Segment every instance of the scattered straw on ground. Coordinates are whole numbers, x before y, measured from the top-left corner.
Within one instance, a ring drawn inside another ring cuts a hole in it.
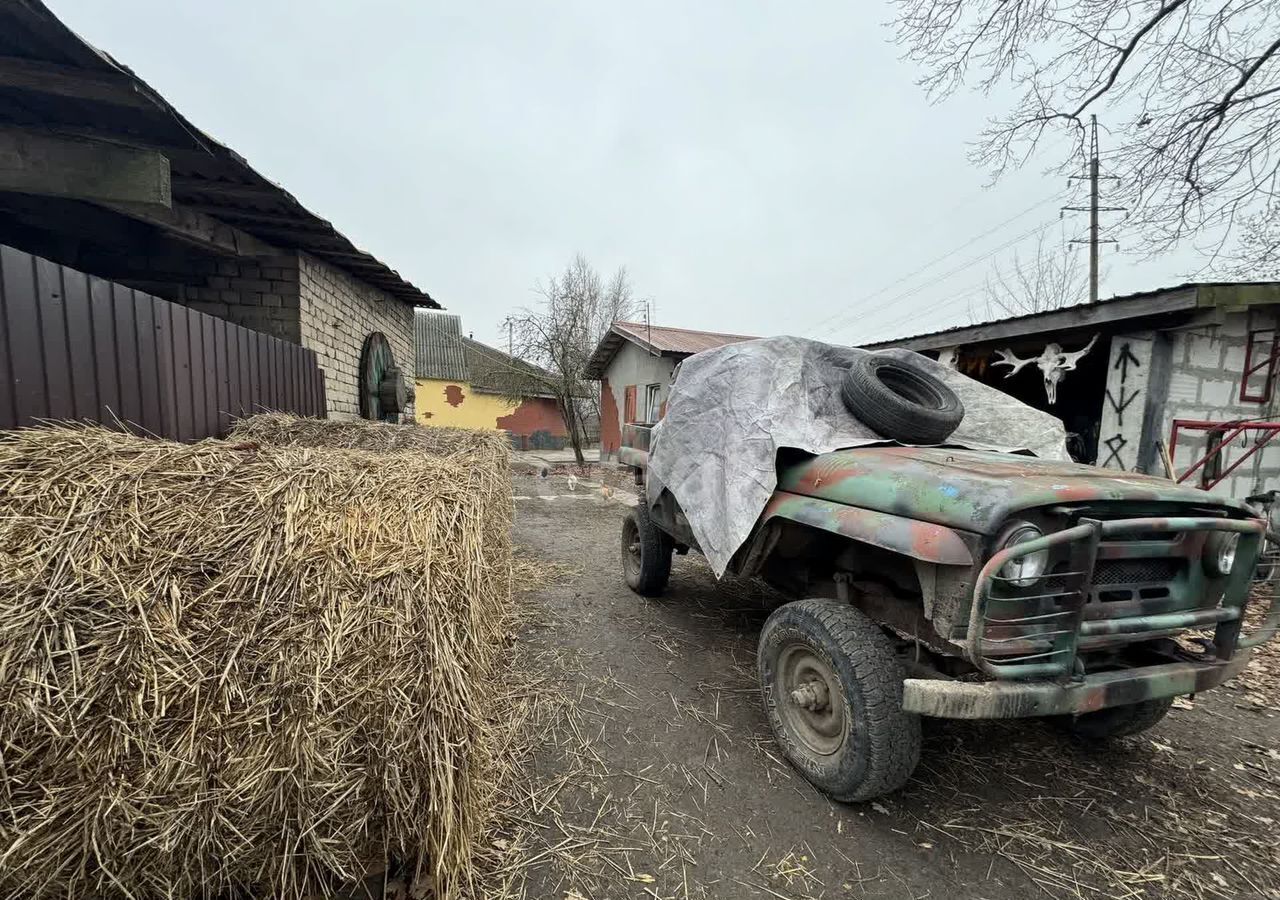
[[[527,593],[539,590],[548,585],[565,581],[581,573],[579,568],[562,563],[538,558],[526,552],[516,552],[512,560],[512,576],[513,590],[518,593]]]
[[[296,420],[266,415],[241,424],[234,442],[182,445],[89,428],[45,428],[0,435],[0,895],[37,897],[210,898],[244,890],[275,896],[328,895],[327,886],[397,860],[414,860],[417,885],[441,899],[470,893],[475,842],[492,800],[487,688],[508,611],[510,483],[501,436]],[[274,444],[375,447],[381,452],[319,450]]]
[[[1249,752],[1237,763],[1199,759],[1158,732],[1127,740],[1110,752],[1075,745],[1029,723],[950,723],[942,726],[907,792],[886,802],[905,801],[921,809],[916,838],[929,841],[946,836],[968,851],[990,854],[1014,866],[1050,897],[1163,898],[1280,897],[1280,857],[1271,836],[1279,794],[1274,774],[1280,767]],[[1228,756],[1241,746],[1232,740]]]

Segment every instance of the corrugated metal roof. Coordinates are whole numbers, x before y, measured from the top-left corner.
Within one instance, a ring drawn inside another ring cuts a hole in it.
[[[1177,285],[1112,297],[1096,303],[1083,302],[1047,310],[910,335],[857,345],[869,350],[900,347],[921,351],[962,344],[1007,338],[1016,335],[1029,335],[1094,326],[1101,321],[1116,322],[1166,313],[1180,312],[1207,304],[1235,305],[1242,302],[1237,295],[1243,290],[1273,291],[1280,286],[1280,282],[1257,281],[1215,282],[1185,282]],[[1227,299],[1216,299],[1215,294],[1226,293]]]
[[[419,311],[415,314],[415,369],[417,377],[467,382],[469,378],[469,370],[461,330],[460,316],[453,314]]]
[[[36,91],[31,84],[0,88],[0,123],[45,129],[57,135],[87,138],[159,150],[170,160],[172,197],[187,209],[214,217],[281,249],[301,249],[410,304],[435,308],[440,306],[426,293],[339,233],[332,224],[308,210],[293,196],[255,171],[242,157],[195,127],[155,90],[127,68],[76,35],[39,0],[0,1],[0,56],[21,60],[36,73],[49,70],[48,82]],[[84,92],[59,91],[56,73],[64,73],[67,80],[90,84]]]
[[[584,370],[585,378],[599,379],[624,341],[629,341],[653,354],[684,357],[708,349],[748,340],[755,340],[756,336],[729,333],[722,333],[618,321],[613,324],[593,353]]]

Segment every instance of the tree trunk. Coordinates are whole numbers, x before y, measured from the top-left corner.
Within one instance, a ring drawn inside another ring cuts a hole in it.
[[[585,465],[585,459],[582,448],[582,437],[581,430],[578,425],[576,407],[573,402],[573,397],[559,399],[559,404],[561,412],[575,457],[579,466]]]

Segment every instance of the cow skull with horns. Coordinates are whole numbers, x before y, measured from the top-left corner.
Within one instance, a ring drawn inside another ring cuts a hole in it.
[[[1091,350],[1099,337],[1096,333],[1081,350],[1066,353],[1058,343],[1048,343],[1039,357],[1019,358],[1010,349],[996,350],[1001,359],[993,363],[992,366],[1007,365],[1011,370],[1005,377],[1011,377],[1027,365],[1034,362],[1042,372],[1047,399],[1050,404],[1056,404],[1057,387],[1067,371],[1074,370],[1079,360]]]

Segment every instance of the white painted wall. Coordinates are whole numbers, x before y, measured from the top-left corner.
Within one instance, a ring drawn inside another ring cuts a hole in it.
[[[636,386],[636,398],[637,418],[642,419],[644,415],[645,389],[648,384],[659,384],[659,404],[665,402],[669,395],[673,372],[678,361],[675,357],[655,356],[627,340],[614,356],[606,370],[605,375],[617,409],[619,432],[625,411],[625,393],[627,386]],[[602,460],[612,459],[616,454],[608,452],[602,442],[600,454]]]

